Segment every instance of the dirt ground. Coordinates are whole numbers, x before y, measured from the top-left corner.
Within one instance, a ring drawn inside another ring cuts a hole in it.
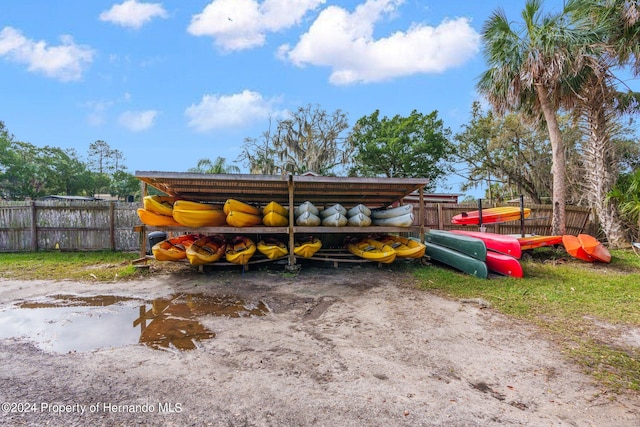
[[[162,311],[164,317],[149,315],[146,332],[153,331],[154,319],[175,320],[192,316],[202,330],[192,330],[192,349],[179,350],[180,342],[154,341],[141,332],[140,343],[64,353],[46,350],[30,339],[15,337],[0,338],[0,425],[305,426],[639,426],[640,402],[637,396],[611,396],[594,385],[592,379],[567,362],[556,346],[534,328],[502,316],[479,301],[450,300],[416,289],[412,274],[367,265],[359,267],[303,268],[297,276],[267,270],[166,273],[153,272],[140,280],[109,283],[83,283],[64,281],[17,281],[0,279],[0,312],[16,307],[17,302],[33,301],[48,295],[75,295],[88,298],[111,295],[149,302],[142,307]],[[196,302],[219,297],[216,311],[207,311]],[[174,333],[181,334],[194,325],[174,324]],[[241,302],[240,312],[223,301]],[[101,310],[91,316],[107,315]]]

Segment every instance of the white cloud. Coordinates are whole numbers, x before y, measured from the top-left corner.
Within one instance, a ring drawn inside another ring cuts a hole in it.
[[[15,62],[27,65],[27,69],[32,72],[42,73],[46,76],[64,81],[80,80],[85,67],[93,61],[94,51],[88,47],[75,44],[71,36],[65,35],[61,36],[62,45],[54,46],[47,46],[47,42],[30,40],[23,36],[21,32],[11,27],[4,27],[0,33],[0,57],[5,57]]]
[[[243,92],[235,94],[222,96],[218,95],[204,95],[200,103],[192,105],[185,110],[185,114],[188,119],[188,125],[197,131],[204,132],[216,129],[227,128],[238,128],[249,125],[253,123],[268,117],[274,113],[272,109],[276,101],[274,100],[265,100],[260,93],[248,90],[244,90]]]
[[[436,27],[420,24],[414,24],[405,31],[398,31],[384,38],[374,39],[373,34],[375,25],[384,15],[394,13],[403,0],[369,0],[357,7],[353,13],[336,6],[331,6],[323,10],[307,32],[300,39],[297,45],[292,48],[286,45],[280,47],[279,52],[281,57],[300,67],[307,65],[326,66],[332,69],[330,82],[337,85],[377,82],[408,75],[423,73],[437,73],[462,64],[476,54],[479,50],[480,36],[471,26],[468,18],[459,18],[444,21]]]
[[[299,23],[307,12],[316,8],[326,0],[266,0],[261,3],[255,0],[212,0],[200,14],[194,15],[188,28],[188,32],[195,36],[209,36],[214,38],[216,46],[227,51],[243,50],[264,45],[267,32],[274,32],[291,27]]]
[[[135,29],[139,29],[145,24],[149,22],[156,17],[165,18],[169,15],[160,3],[146,3],[135,0],[127,0],[122,3],[113,5],[110,9],[100,14],[99,19],[106,22],[110,22],[114,24]]]
[[[146,130],[153,126],[155,119],[159,112],[155,110],[147,110],[145,111],[127,111],[121,114],[118,120],[120,125],[132,131],[137,132]]]

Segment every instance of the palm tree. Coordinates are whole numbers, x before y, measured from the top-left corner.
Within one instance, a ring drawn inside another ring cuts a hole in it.
[[[188,173],[189,172],[216,174],[240,173],[239,167],[232,165],[226,165],[226,159],[222,157],[217,157],[213,163],[210,159],[204,158],[199,160],[196,167],[188,169]]]
[[[489,69],[481,75],[477,87],[499,114],[503,114],[507,111],[521,111],[533,122],[546,124],[552,151],[553,207],[552,234],[565,234],[565,204],[566,196],[565,161],[564,148],[556,113],[562,108],[572,109],[577,99],[575,85],[589,63],[584,61],[585,46],[592,46],[588,39],[590,34],[576,31],[569,24],[564,13],[543,15],[541,10],[542,0],[528,0],[522,12],[523,24],[520,28],[512,28],[502,8],[495,11],[485,24],[483,30],[483,40],[485,47],[485,54]]]
[[[637,111],[638,105],[636,100],[637,94],[621,93],[617,91],[615,78],[611,71],[616,65],[625,65],[631,63],[636,74],[640,73],[640,61],[638,44],[640,40],[640,6],[634,1],[610,0],[571,0],[570,11],[574,25],[579,26],[598,35],[598,41],[590,47],[594,52],[592,70],[580,89],[580,94],[577,113],[581,116],[587,137],[584,159],[586,172],[587,195],[610,245],[614,247],[621,247],[628,244],[628,236],[619,214],[617,200],[606,196],[611,192],[618,177],[618,164],[614,145],[612,141],[619,126],[616,126],[615,119],[625,112]]]
[[[608,200],[612,200],[618,204],[621,214],[626,218],[629,223],[629,232],[632,234],[636,241],[640,241],[640,168],[633,173],[623,174],[607,196]]]
[[[570,0],[576,5],[575,12],[581,18],[587,18],[594,25],[606,28],[607,39],[605,41],[605,45],[612,57],[617,59],[620,65],[630,64],[635,75],[640,75],[640,3],[636,0]]]

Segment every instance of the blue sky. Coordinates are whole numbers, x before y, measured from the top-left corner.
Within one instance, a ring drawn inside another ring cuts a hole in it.
[[[366,0],[350,1],[296,0],[170,0],[164,1],[122,0],[1,0],[0,15],[0,118],[16,139],[40,146],[75,148],[84,159],[90,144],[101,139],[124,154],[127,170],[182,172],[197,165],[198,159],[224,157],[229,165],[237,159],[245,137],[257,138],[269,127],[269,118],[276,119],[301,106],[316,105],[330,113],[340,108],[348,115],[350,123],[379,109],[383,116],[409,115],[413,109],[426,114],[436,110],[446,126],[456,133],[468,119],[472,102],[478,98],[475,90],[476,78],[485,68],[479,41],[483,23],[500,6],[517,22],[525,0],[459,0],[447,2],[432,0]],[[461,178],[452,177],[439,191],[458,192]],[[546,0],[544,11],[559,10],[562,0]]]

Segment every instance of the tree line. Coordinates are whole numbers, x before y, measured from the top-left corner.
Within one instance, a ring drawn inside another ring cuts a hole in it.
[[[111,194],[123,199],[139,192],[140,185],[138,180],[126,170],[123,153],[110,147],[105,141],[99,140],[89,145],[86,160],[82,159],[75,150],[48,146],[38,147],[30,143],[16,140],[0,120],[0,198],[13,200],[34,199],[47,195],[90,196],[97,194]]]
[[[498,201],[522,193],[534,202],[551,202],[554,210],[552,222],[553,234],[565,234],[565,204],[583,205],[592,208],[603,234],[612,247],[622,246],[638,236],[640,225],[640,183],[638,139],[630,125],[638,111],[640,96],[621,85],[616,72],[628,69],[637,77],[640,72],[640,6],[635,2],[620,0],[567,0],[562,11],[551,14],[543,12],[541,0],[527,0],[521,14],[522,23],[510,21],[502,9],[497,9],[483,25],[482,39],[487,68],[478,81],[477,88],[488,104],[484,109],[479,101],[471,106],[471,120],[455,135],[444,125],[437,112],[425,113],[413,111],[407,116],[382,117],[379,110],[359,119],[350,128],[347,116],[341,109],[329,114],[319,106],[308,105],[291,112],[288,117],[269,122],[268,128],[260,136],[246,138],[236,163],[241,163],[253,174],[298,174],[312,171],[322,175],[383,177],[420,177],[429,179],[428,192],[454,172],[466,178],[462,191],[487,183],[487,198]],[[124,157],[101,140],[91,145],[87,162],[80,161],[73,151],[47,147],[40,149],[13,139],[3,127],[0,136],[0,187],[3,197],[32,197],[43,190],[73,193],[107,188],[119,195],[131,177],[123,166]],[[219,156],[214,160],[200,158],[190,172],[234,173],[240,170]],[[76,168],[76,173],[56,173],[64,169]]]

